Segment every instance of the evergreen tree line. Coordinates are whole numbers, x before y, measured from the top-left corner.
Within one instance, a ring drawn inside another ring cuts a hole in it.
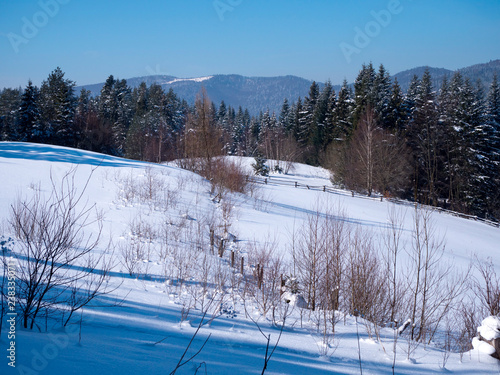
[[[74,92],[75,83],[65,78],[61,68],[56,68],[38,89],[30,81],[24,90],[5,88],[0,93],[0,136],[2,140],[49,143],[156,162],[203,155],[200,145],[211,136],[210,155],[260,156],[283,161],[299,161],[327,167],[333,171],[334,181],[350,189],[370,194],[374,191],[490,218],[500,219],[500,93],[496,75],[489,89],[485,90],[480,82],[471,82],[458,72],[444,81],[438,90],[433,87],[431,74],[427,70],[421,78],[414,76],[408,91],[404,94],[396,79],[392,80],[382,64],[377,71],[371,63],[363,65],[352,87],[345,81],[337,94],[329,81],[321,86],[312,82],[308,95],[291,103],[285,99],[280,114],[263,111],[257,116],[251,116],[247,109],[230,107],[222,101],[217,107],[203,92],[192,107],[170,90],[166,93],[160,85],[143,83],[133,90],[125,81],[109,76],[97,98],[83,88],[78,97]],[[276,169],[282,170],[278,162]]]
[[[371,64],[364,64],[351,88],[345,81],[337,94],[328,81],[321,90],[313,81],[308,95],[290,106],[285,102],[279,119],[284,119],[284,129],[289,129],[300,149],[302,161],[312,164],[325,166],[332,170],[334,182],[341,184],[350,189],[371,195],[372,191],[413,200],[422,203],[498,220],[500,216],[500,93],[496,75],[488,90],[484,89],[481,82],[472,82],[458,72],[443,81],[438,91],[432,85],[432,78],[428,70],[420,77],[414,76],[407,93],[403,93],[396,79],[392,80],[382,64],[377,71]]]

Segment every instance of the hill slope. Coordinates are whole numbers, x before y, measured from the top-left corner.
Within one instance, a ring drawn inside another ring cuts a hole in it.
[[[273,345],[280,336],[279,344],[268,366],[268,374],[359,374],[358,344],[361,350],[363,372],[374,374],[391,373],[395,332],[390,328],[381,329],[379,338],[375,336],[369,323],[349,315],[339,317],[334,338],[325,343],[315,323],[319,315],[295,305],[291,307],[281,337],[279,326],[284,322],[279,318],[287,304],[276,309],[277,327],[271,314],[262,315],[258,296],[253,297],[243,290],[241,274],[229,265],[231,250],[246,259],[244,274],[250,278],[255,267],[253,248],[263,246],[282,255],[284,264],[290,264],[293,229],[304,228],[312,214],[327,215],[327,207],[336,207],[337,220],[367,231],[375,239],[386,234],[388,212],[395,208],[404,216],[402,241],[411,241],[413,206],[359,196],[331,187],[326,170],[298,164],[286,175],[274,175],[245,194],[226,194],[220,202],[211,195],[209,183],[199,176],[171,165],[155,165],[117,158],[79,150],[38,144],[1,142],[0,147],[0,171],[9,179],[4,185],[0,199],[0,219],[8,219],[11,205],[20,196],[31,197],[37,190],[49,195],[52,182],[57,186],[63,176],[69,172],[83,196],[81,204],[94,205],[103,218],[103,234],[112,241],[113,246],[105,239],[95,251],[114,259],[112,271],[106,281],[112,291],[84,309],[65,330],[60,328],[60,320],[49,318],[33,331],[16,328],[16,370],[32,373],[57,375],[91,373],[95,375],[106,374],[168,373],[175,367],[202,317],[202,302],[211,303],[216,319],[205,322],[187,355],[192,356],[208,340],[198,356],[177,373],[190,374],[200,371],[210,374],[252,374],[261,373],[267,340],[256,327],[255,320],[265,335],[269,335]],[[481,258],[491,257],[496,270],[500,271],[500,254],[494,250],[500,241],[500,229],[488,225],[442,213],[434,216],[436,230],[447,243],[443,261],[459,270],[466,268],[474,252]],[[445,371],[454,374],[487,374],[497,370],[497,362],[473,350],[462,357],[452,353],[444,371],[440,367],[444,352],[433,345],[416,347],[406,354],[408,345],[402,337],[396,348],[396,374],[419,374]],[[210,253],[208,242],[194,242],[198,235],[206,239],[212,220],[228,228],[237,241],[231,243],[222,258]],[[121,252],[129,243],[140,244],[141,255],[134,264],[136,269],[131,277]],[[252,160],[232,158],[249,170]],[[2,363],[2,374],[19,373]],[[7,338],[3,331],[0,347],[6,350]],[[8,225],[4,225],[4,236],[14,235]],[[204,292],[205,276],[214,282]],[[99,229],[94,224],[85,229],[92,232]],[[223,301],[217,300],[223,290],[226,294]],[[323,192],[322,186],[330,186],[328,192]]]

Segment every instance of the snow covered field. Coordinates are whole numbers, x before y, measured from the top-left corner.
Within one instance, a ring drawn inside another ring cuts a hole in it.
[[[17,197],[31,196],[36,190],[50,194],[51,179],[57,183],[69,171],[74,170],[75,186],[82,188],[90,177],[80,205],[94,205],[103,218],[103,240],[96,250],[114,260],[112,271],[105,281],[111,292],[94,301],[75,316],[71,324],[61,329],[61,321],[55,319],[39,320],[39,326],[31,330],[16,326],[15,353],[16,368],[9,367],[6,355],[10,345],[4,324],[0,345],[3,354],[0,360],[0,374],[168,374],[174,369],[202,319],[201,307],[207,304],[220,305],[214,284],[201,293],[204,274],[221,275],[227,295],[223,307],[213,320],[207,315],[185,358],[193,356],[209,337],[202,351],[190,362],[178,370],[177,374],[261,374],[266,352],[266,336],[270,335],[271,350],[280,335],[280,326],[273,323],[270,314],[263,316],[255,302],[249,297],[244,305],[241,297],[241,280],[230,264],[230,250],[245,258],[245,272],[251,273],[251,247],[256,244],[273,246],[285,263],[291,262],[291,238],[293,231],[305,225],[309,214],[324,213],[330,206],[344,213],[341,219],[368,230],[374,238],[382,237],[387,229],[389,213],[394,206],[404,217],[403,240],[411,241],[414,209],[412,205],[356,195],[340,190],[333,193],[294,187],[294,182],[311,186],[331,186],[326,170],[297,164],[288,175],[274,175],[264,184],[257,184],[249,194],[227,194],[220,202],[210,194],[210,184],[198,175],[178,168],[174,164],[156,165],[127,160],[84,151],[53,146],[22,143],[0,143],[0,174],[3,179],[0,209],[4,237],[12,236],[7,223],[11,206]],[[394,329],[383,327],[378,338],[369,334],[365,320],[351,316],[341,316],[333,340],[325,343],[305,309],[292,306],[278,345],[268,365],[266,374],[360,374],[392,374],[394,354]],[[490,257],[496,269],[500,273],[500,229],[480,222],[460,218],[444,213],[434,213],[438,236],[443,236],[446,246],[443,262],[454,265],[458,271],[467,269],[473,256],[483,259]],[[443,369],[446,352],[433,345],[420,345],[407,357],[408,343],[401,337],[396,344],[395,374],[451,373],[456,374],[488,374],[500,372],[499,362],[476,351],[463,354],[451,353]],[[222,259],[201,248],[197,259],[181,259],[176,255],[196,253],[191,247],[204,243],[208,248],[207,233],[211,223],[227,226],[232,239]],[[139,245],[142,261],[131,264],[123,260],[124,249],[131,244]],[[241,162],[250,172],[252,159],[242,158]],[[86,231],[98,231],[97,224],[91,224]],[[200,241],[193,241],[194,237],[204,235]]]

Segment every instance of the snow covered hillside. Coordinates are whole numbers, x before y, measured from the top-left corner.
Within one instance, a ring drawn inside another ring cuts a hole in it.
[[[41,311],[32,329],[22,327],[19,309],[14,339],[8,337],[10,315],[4,316],[0,344],[3,355],[0,364],[0,374],[167,374],[186,361],[176,374],[260,374],[274,345],[278,343],[267,365],[266,374],[370,374],[408,374],[450,373],[455,374],[488,374],[500,372],[499,361],[475,350],[460,354],[452,351],[441,328],[425,343],[416,344],[388,324],[384,327],[375,326],[362,316],[307,308],[303,297],[293,291],[294,276],[298,274],[297,250],[306,239],[305,228],[310,228],[314,220],[330,219],[336,229],[341,222],[356,239],[371,243],[382,254],[391,232],[391,218],[398,218],[401,247],[397,263],[399,272],[410,269],[415,256],[415,207],[408,203],[394,203],[384,199],[355,195],[331,186],[328,171],[296,163],[288,173],[261,177],[243,193],[211,194],[211,184],[198,175],[179,168],[173,163],[158,165],[129,160],[73,149],[40,144],[0,142],[0,174],[4,180],[0,197],[0,236],[14,238],[14,242],[7,242],[7,255],[15,257],[17,277],[21,266],[28,261],[18,254],[18,244],[10,220],[15,203],[36,196],[48,198],[63,180],[83,196],[75,204],[77,211],[90,209],[84,234],[102,237],[91,253],[99,262],[96,272],[110,266],[102,285],[105,292],[74,313],[67,325],[62,326],[68,310],[66,306],[51,306],[58,312]],[[490,258],[493,269],[500,274],[500,228],[436,211],[430,218],[432,239],[428,245],[445,251],[436,262],[449,267],[448,278],[467,274],[467,280],[480,276],[477,268],[467,271],[475,256],[480,262]],[[250,174],[252,159],[231,157]],[[14,342],[15,368],[9,365],[10,343]],[[261,267],[266,267],[263,285],[258,286]],[[69,273],[85,270],[83,262],[70,269]],[[286,292],[280,297],[281,279],[286,281]],[[81,281],[79,294],[92,286]],[[335,333],[328,329],[327,321],[334,321]],[[268,295],[263,291],[277,283]],[[409,316],[400,316],[402,323]]]

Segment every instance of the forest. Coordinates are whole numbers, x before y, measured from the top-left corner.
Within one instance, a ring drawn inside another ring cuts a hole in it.
[[[500,93],[496,75],[488,88],[479,81],[472,82],[458,71],[445,79],[440,88],[433,87],[431,74],[427,71],[420,77],[414,76],[407,92],[403,92],[396,79],[392,80],[383,64],[376,70],[371,63],[362,66],[354,83],[350,85],[345,80],[339,92],[335,92],[330,81],[322,85],[312,82],[308,95],[291,103],[285,98],[279,114],[263,108],[258,116],[251,116],[249,110],[212,102],[202,89],[194,105],[177,96],[171,88],[167,93],[157,84],[130,87],[125,80],[109,75],[99,95],[94,97],[87,89],[75,94],[75,82],[66,78],[61,68],[56,68],[38,88],[30,80],[25,88],[5,88],[0,91],[0,140],[51,144],[71,147],[140,160],[155,162],[186,160],[224,155],[235,155],[304,163],[322,166],[332,171],[332,182],[341,187],[369,195],[376,193],[387,197],[400,198],[498,221],[500,217]],[[286,172],[277,163],[276,172]],[[185,163],[186,168],[195,169],[193,164]]]

